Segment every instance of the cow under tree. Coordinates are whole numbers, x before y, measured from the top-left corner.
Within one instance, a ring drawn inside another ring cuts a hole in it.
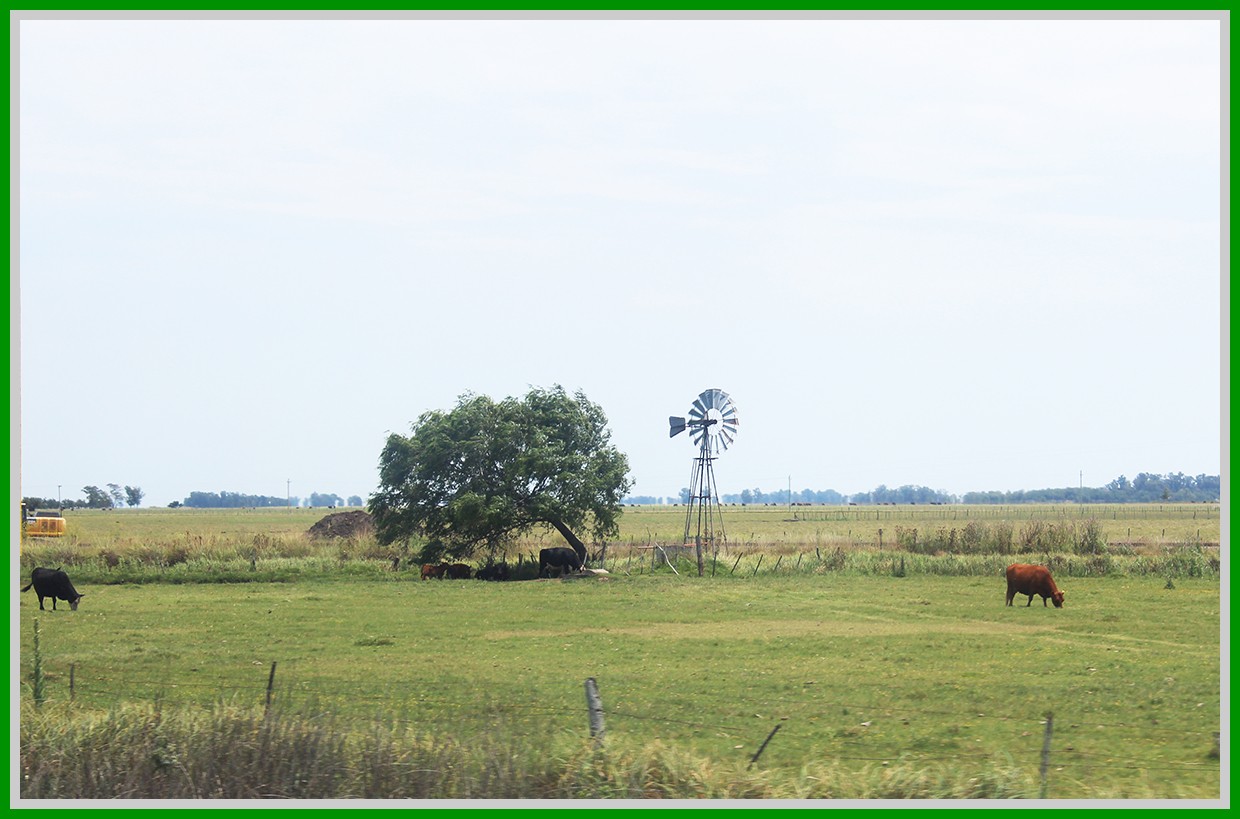
[[[559,577],[569,571],[579,571],[584,565],[587,558],[587,551],[584,544],[566,525],[558,520],[547,521],[558,530],[572,548],[562,547],[553,547],[540,550],[539,557],[539,577],[548,576],[551,569],[559,569]]]
[[[72,610],[76,611],[80,600],[83,595],[74,588],[68,576],[61,568],[53,569],[38,567],[33,570],[31,583],[22,588],[23,593],[33,586],[38,597],[40,610],[44,610],[44,598],[49,597],[53,600],[53,610],[56,610],[56,603],[58,599],[68,602]]]
[[[1025,607],[1031,606],[1034,596],[1042,596],[1045,608],[1048,598],[1056,608],[1063,608],[1064,593],[1058,589],[1048,569],[1044,566],[1031,564],[1010,564],[1006,570],[1007,587],[1006,606],[1012,606],[1015,594],[1026,594],[1029,599]]]
[[[474,574],[475,579],[491,581],[507,581],[510,577],[509,567],[505,561],[497,564],[490,564],[480,569]]]
[[[467,564],[457,563],[452,564],[442,564],[443,572],[443,577],[447,579],[469,579],[471,576],[471,569]]]

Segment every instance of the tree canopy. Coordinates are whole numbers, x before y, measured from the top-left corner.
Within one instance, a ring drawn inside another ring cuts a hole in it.
[[[466,557],[481,549],[491,550],[537,526],[554,527],[575,550],[584,549],[576,531],[600,540],[617,535],[622,498],[631,486],[627,458],[611,444],[605,414],[580,391],[570,396],[558,385],[551,390],[533,389],[522,399],[510,398],[497,402],[485,396],[465,393],[452,410],[426,412],[413,425],[411,435],[390,434],[379,458],[380,486],[368,503],[381,544],[423,538],[422,558]]]

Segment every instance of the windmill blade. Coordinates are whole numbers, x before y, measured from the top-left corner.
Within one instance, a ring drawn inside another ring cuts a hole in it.
[[[721,409],[727,401],[727,394],[721,390],[712,388],[703,392],[700,398],[708,408]]]
[[[686,429],[686,419],[682,417],[669,417],[669,438],[675,436]]]
[[[707,412],[707,408],[699,398],[694,401],[688,414],[696,419],[704,418]]]
[[[735,440],[734,431],[729,431],[727,427],[723,427],[719,434],[724,443],[723,444],[725,449]]]

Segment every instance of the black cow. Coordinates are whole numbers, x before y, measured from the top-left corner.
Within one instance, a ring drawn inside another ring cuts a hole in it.
[[[475,579],[494,581],[506,581],[510,579],[510,571],[507,563],[499,563],[480,568],[475,574]]]
[[[53,610],[56,610],[56,603],[57,599],[68,601],[72,610],[76,611],[80,600],[83,595],[74,588],[67,574],[60,569],[50,569],[39,567],[33,570],[31,583],[22,588],[22,592],[27,591],[33,586],[39,599],[39,610],[44,610],[44,598],[49,597],[53,600]]]
[[[472,571],[468,564],[457,563],[453,564],[445,564],[443,577],[447,579],[470,579]]]
[[[583,564],[583,558],[574,549],[566,547],[554,547],[542,549],[539,554],[539,577],[543,577],[546,571],[548,577],[551,568],[557,568],[561,577],[567,571],[575,571],[580,570]]]

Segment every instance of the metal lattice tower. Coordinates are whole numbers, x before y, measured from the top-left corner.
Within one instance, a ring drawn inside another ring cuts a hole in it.
[[[699,576],[704,575],[703,548],[714,554],[720,542],[727,542],[715,483],[713,463],[719,453],[727,449],[735,438],[739,423],[736,406],[726,392],[718,389],[707,389],[694,401],[687,417],[669,417],[669,437],[673,437],[686,429],[690,430],[693,441],[699,448],[699,455],[695,458],[690,483],[690,496],[686,515],[683,544],[694,544]]]

